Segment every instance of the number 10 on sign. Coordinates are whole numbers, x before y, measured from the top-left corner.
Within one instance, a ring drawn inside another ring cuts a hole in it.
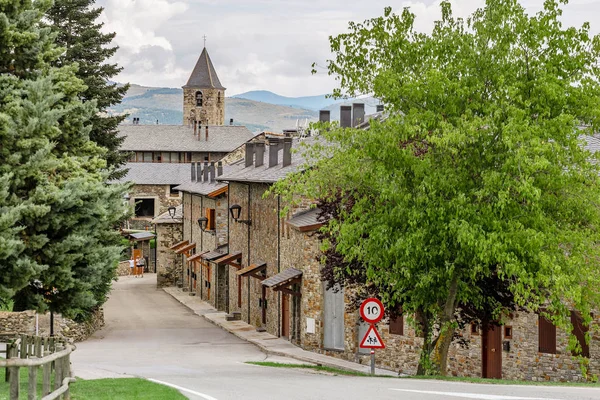
[[[383,305],[379,299],[373,298],[368,298],[362,302],[360,309],[360,315],[364,321],[370,324],[375,324],[380,321],[383,317],[384,313],[384,309]]]

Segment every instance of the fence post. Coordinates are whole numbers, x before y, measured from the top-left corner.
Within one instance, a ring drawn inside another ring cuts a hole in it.
[[[6,346],[6,357],[7,359],[11,358],[12,350],[12,343],[7,343]],[[10,373],[10,369],[9,368],[5,368],[5,382],[9,382]]]
[[[38,367],[36,366],[30,366],[28,372],[28,400],[36,400],[37,398],[37,373]],[[30,358],[34,360],[38,357],[34,356]]]
[[[64,376],[62,376],[63,370],[63,358],[59,358],[55,360],[55,373],[54,390],[56,390],[62,386],[62,381],[64,378]],[[59,352],[63,350],[63,346],[59,344],[59,345],[56,346],[56,352]]]
[[[43,380],[42,393],[42,397],[47,395],[50,393],[51,379],[51,363],[47,362],[43,364]],[[51,354],[47,349],[44,353],[44,356],[48,356]]]

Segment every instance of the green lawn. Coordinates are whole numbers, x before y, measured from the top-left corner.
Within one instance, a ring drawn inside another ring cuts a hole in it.
[[[183,400],[187,398],[174,389],[139,378],[124,378],[120,379],[78,380],[71,384],[71,398],[74,400],[111,400],[115,399],[124,400]],[[5,382],[5,371],[2,367],[0,370],[0,400],[8,400],[9,387],[7,382]],[[27,390],[27,368],[20,368],[20,398],[26,398]],[[41,378],[42,372],[40,368],[38,372],[38,398],[41,398]]]

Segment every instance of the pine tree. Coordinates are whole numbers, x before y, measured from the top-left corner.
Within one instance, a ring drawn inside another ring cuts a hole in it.
[[[88,138],[92,125],[90,120],[97,112],[93,102],[83,102],[80,98],[85,88],[84,82],[75,76],[77,65],[52,66],[62,51],[55,46],[50,28],[42,26],[41,21],[51,1],[9,0],[0,2],[0,300],[13,299],[16,310],[35,309],[42,311],[49,309],[73,317],[82,317],[105,301],[121,250],[119,233],[114,229],[127,215],[122,197],[128,188],[121,185],[105,185],[109,173],[105,159],[106,151]]]
[[[125,115],[115,116],[108,115],[107,110],[113,105],[120,103],[128,89],[129,85],[120,86],[109,81],[123,69],[115,64],[107,63],[108,59],[114,55],[118,48],[109,46],[115,37],[115,33],[102,33],[101,29],[104,24],[96,22],[104,8],[92,8],[96,0],[55,0],[54,4],[48,11],[46,15],[51,22],[50,28],[57,34],[56,42],[66,50],[57,61],[57,65],[76,63],[80,66],[76,74],[84,82],[87,87],[80,95],[83,102],[95,100],[99,112],[92,117],[92,129],[90,133],[90,139],[108,150],[105,156],[109,167],[119,168],[126,162],[127,154],[118,151],[123,139],[118,136],[118,124],[124,120]],[[117,170],[111,174],[111,178],[122,177],[126,172],[122,170]]]

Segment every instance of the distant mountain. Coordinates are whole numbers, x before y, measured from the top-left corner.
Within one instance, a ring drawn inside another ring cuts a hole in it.
[[[284,129],[294,128],[299,121],[303,126],[308,122],[315,122],[318,118],[317,111],[279,105],[239,98],[225,98],[225,119],[226,123],[233,117],[235,125],[245,125],[250,131],[267,131],[280,132]],[[169,124],[181,124],[183,117],[182,109],[183,93],[181,89],[173,88],[160,88],[148,87],[132,84],[121,103],[112,107],[108,112],[121,114],[125,113],[130,115],[126,122],[131,122],[133,117],[139,117],[142,124]]]
[[[260,90],[256,91],[252,91],[232,96],[234,98],[239,98],[278,105],[288,106],[296,108],[302,108],[317,111],[331,105],[334,101],[324,95],[300,97],[285,97],[269,91]]]

